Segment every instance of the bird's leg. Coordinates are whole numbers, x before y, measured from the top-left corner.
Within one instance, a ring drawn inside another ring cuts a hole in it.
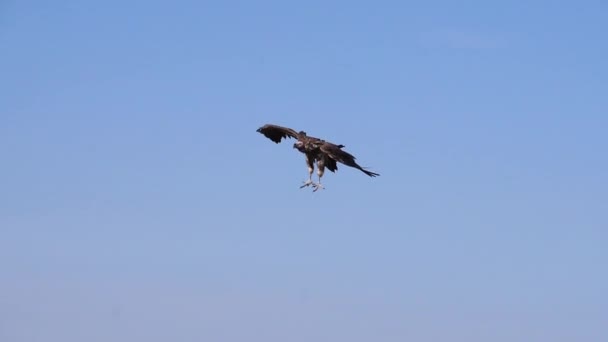
[[[314,168],[309,166],[308,168],[309,174],[309,178],[306,182],[305,180],[302,186],[299,187],[302,188],[312,185],[314,186],[315,184],[312,180],[312,176],[314,169]]]
[[[315,192],[320,189],[324,189],[324,187],[321,183],[321,179],[323,175],[324,171],[324,167],[320,168],[319,167],[317,171],[318,175],[318,179],[319,179],[318,183],[313,183],[313,192]]]

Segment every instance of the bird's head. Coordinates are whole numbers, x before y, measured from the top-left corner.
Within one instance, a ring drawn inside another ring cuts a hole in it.
[[[301,141],[297,141],[293,144],[293,148],[296,149],[300,150],[298,151],[303,151],[304,147],[304,143]]]

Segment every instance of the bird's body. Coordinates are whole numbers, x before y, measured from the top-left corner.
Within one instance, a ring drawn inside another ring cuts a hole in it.
[[[369,171],[358,165],[355,161],[355,157],[342,149],[345,145],[337,145],[315,137],[309,136],[303,131],[297,132],[293,129],[271,124],[266,124],[258,129],[257,131],[276,143],[280,143],[282,139],[293,138],[297,140],[292,147],[305,155],[309,173],[309,179],[301,187],[312,185],[315,191],[322,187],[320,182],[326,168],[333,172],[338,171],[337,162],[360,170],[370,177],[375,177],[380,175],[374,172]],[[315,184],[312,180],[312,175],[316,161],[317,173],[319,177],[319,182]]]

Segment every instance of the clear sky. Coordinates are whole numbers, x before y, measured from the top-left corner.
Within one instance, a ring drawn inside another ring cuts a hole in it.
[[[474,342],[551,341],[608,341],[608,300],[608,4],[604,1],[419,1],[305,1],[4,1],[0,3],[0,340],[4,342],[261,341],[459,341]],[[382,175],[374,179],[346,166],[324,176],[325,190],[316,193],[298,188],[307,175],[303,156],[291,148],[293,141],[276,145],[255,131],[264,123],[277,123],[344,145],[361,164]]]

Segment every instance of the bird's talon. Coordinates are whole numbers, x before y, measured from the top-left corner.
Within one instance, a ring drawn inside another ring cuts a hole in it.
[[[300,188],[303,188],[311,185],[315,185],[314,184],[312,181],[308,180],[309,181],[305,181],[303,185],[300,186]]]

